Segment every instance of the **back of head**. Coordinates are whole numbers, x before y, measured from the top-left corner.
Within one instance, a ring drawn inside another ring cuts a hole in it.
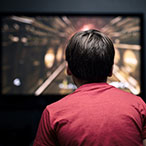
[[[108,76],[111,74],[112,68],[114,61],[114,55],[115,53],[112,41],[105,35],[99,31],[95,30],[88,30],[86,31],[78,32],[75,34],[73,36],[70,40],[67,46],[66,51],[66,60],[68,63],[69,68],[72,73],[76,78],[89,82],[105,82]]]

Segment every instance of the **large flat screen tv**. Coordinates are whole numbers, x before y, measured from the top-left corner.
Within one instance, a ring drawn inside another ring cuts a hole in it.
[[[64,54],[66,45],[69,39],[75,32],[83,30],[94,29],[98,29],[110,37],[114,44],[116,52],[113,76],[108,79],[108,83],[128,92],[138,95],[141,93],[142,83],[141,58],[142,46],[142,14],[55,14],[34,13],[32,14],[24,13],[8,14],[1,14],[1,95],[32,95],[36,96],[41,95],[65,95],[73,92],[76,88],[70,76],[67,76],[65,68],[65,59]]]

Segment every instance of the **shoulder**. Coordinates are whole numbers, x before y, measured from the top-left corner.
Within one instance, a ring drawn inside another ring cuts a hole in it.
[[[126,91],[124,91],[113,86],[108,92],[109,99],[110,98],[114,101],[112,102],[116,102],[120,104],[119,105],[123,104],[126,105],[135,105],[137,107],[144,107],[142,108],[146,110],[146,105],[144,100],[139,96],[133,94]]]
[[[108,86],[112,86],[111,90],[111,94],[112,93],[115,95],[119,95],[120,98],[120,96],[124,98],[125,96],[127,99],[130,98],[138,100],[142,98],[141,97],[133,94],[127,91],[125,91],[121,89],[115,87],[111,85]]]
[[[50,112],[56,112],[60,110],[64,110],[62,109],[69,107],[70,104],[72,103],[73,99],[72,97],[74,93],[72,93],[70,94],[55,102],[46,106],[46,110]]]

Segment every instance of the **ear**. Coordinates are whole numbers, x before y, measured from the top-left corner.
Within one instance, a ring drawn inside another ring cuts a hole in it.
[[[68,62],[66,65],[67,76],[68,75],[72,75],[72,73],[69,68],[68,66]]]

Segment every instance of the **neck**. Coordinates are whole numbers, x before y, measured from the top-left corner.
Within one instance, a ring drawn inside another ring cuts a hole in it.
[[[77,78],[74,76],[72,76],[72,78],[74,82],[77,87],[77,88],[81,86],[82,85],[86,84],[87,82],[83,80],[81,80]]]
[[[75,76],[72,76],[73,81],[74,81],[75,85],[77,86],[77,88],[80,87],[80,86],[88,83],[92,83],[92,82],[88,82],[89,81],[81,80],[81,79],[76,78]],[[104,82],[106,83],[107,82],[107,80],[101,81],[99,83]],[[97,83],[98,83],[98,82]]]

